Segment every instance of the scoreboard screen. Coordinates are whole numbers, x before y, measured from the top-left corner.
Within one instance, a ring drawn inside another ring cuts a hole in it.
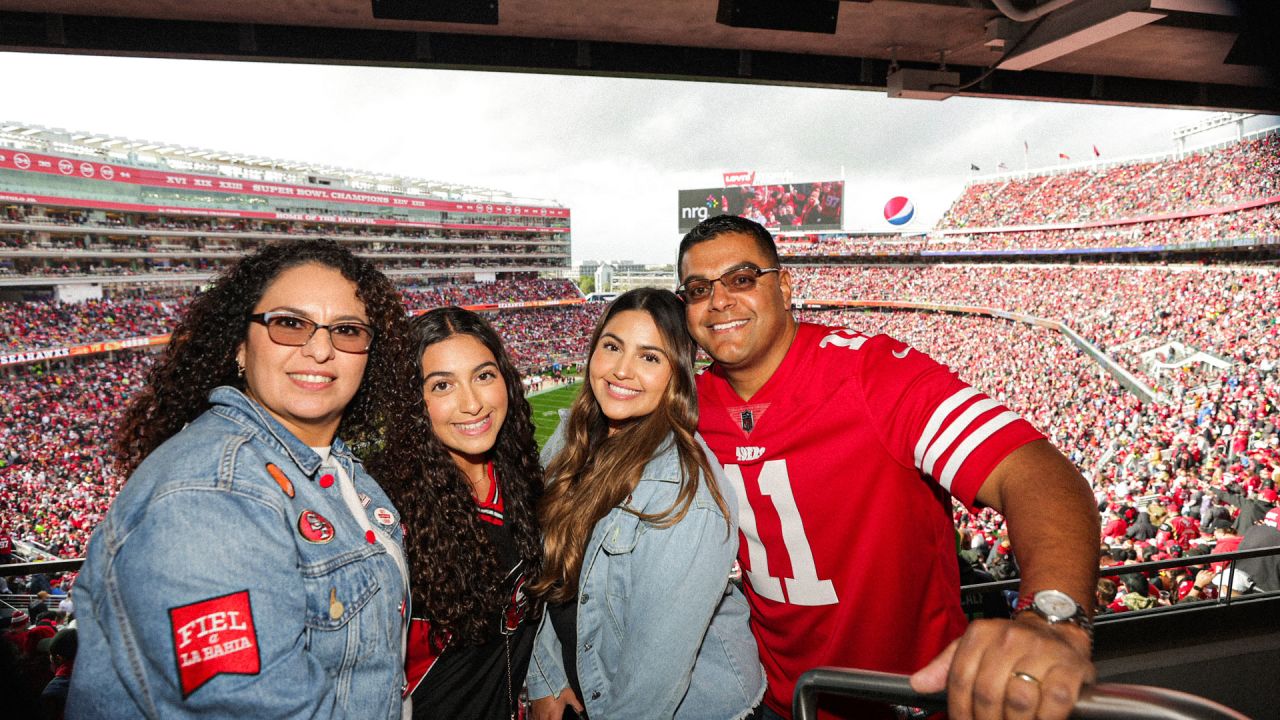
[[[754,220],[775,231],[807,231],[823,229],[838,229],[842,228],[844,181],[821,182],[770,184],[683,190],[679,190],[679,232],[687,232],[703,219],[722,214],[731,214]]]

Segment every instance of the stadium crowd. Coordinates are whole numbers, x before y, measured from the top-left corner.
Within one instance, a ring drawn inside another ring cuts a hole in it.
[[[1149,383],[1169,401],[1145,406],[1055,331],[985,318],[914,313],[852,314],[848,323],[865,330],[870,318],[883,317],[886,328],[963,371],[967,379],[1019,408],[1115,501],[1151,492],[1161,471],[1163,488],[1224,472],[1256,444],[1272,448],[1280,415],[1280,327],[1272,307],[1278,278],[1275,270],[1184,267],[861,266],[793,269],[798,299],[935,302],[978,306],[1059,319]],[[101,511],[113,488],[102,478],[73,492],[41,492],[79,477],[94,461],[71,449],[92,453],[105,442],[93,428],[109,427],[115,405],[136,383],[149,355],[120,352],[114,361],[96,360],[40,374],[35,365],[22,367],[0,383],[5,414],[23,420],[6,431],[6,468],[0,472],[5,492],[26,502],[21,534],[64,552],[75,547],[76,523]],[[536,371],[579,359],[600,306],[577,304],[569,306],[502,310],[490,316],[523,370]],[[571,282],[560,280],[527,280],[522,282],[414,288],[405,292],[410,307],[564,297],[578,294]],[[1227,370],[1197,362],[1173,370],[1142,361],[1144,353],[1176,341],[1229,362]],[[146,322],[169,320],[177,302],[124,301],[123,307],[144,308]],[[57,316],[52,323],[75,327],[78,317]],[[85,507],[46,507],[40,503],[79,502]],[[81,325],[87,330],[101,321],[86,315]],[[1154,455],[1163,459],[1163,472],[1147,461]],[[71,453],[50,465],[48,453]],[[50,321],[30,317],[28,321],[42,328]],[[36,522],[51,514],[57,521]]]
[[[927,251],[966,251],[1048,249],[1175,247],[1185,245],[1208,246],[1245,239],[1260,242],[1280,242],[1280,202],[1240,211],[1201,215],[1188,218],[1108,225],[1089,228],[1007,231],[932,236],[918,248]]]
[[[526,302],[548,300],[573,300],[582,299],[583,295],[570,279],[519,278],[497,282],[466,284],[447,284],[431,286],[411,286],[402,288],[401,293],[408,307],[412,309],[425,309],[446,305],[457,305],[462,306],[497,303]]]
[[[3,348],[17,350],[59,346],[166,333],[174,323],[184,304],[182,300],[121,298],[91,300],[75,304],[49,301],[0,302],[0,335],[3,339]]]
[[[923,233],[877,235],[837,233],[778,236],[777,245],[779,255],[785,257],[825,257],[851,255],[914,255],[924,248],[927,238]]]
[[[1243,534],[1274,535],[1280,540],[1276,490],[1280,485],[1280,450],[1276,424],[1280,419],[1280,382],[1275,373],[1244,372],[1257,386],[1231,380],[1197,391],[1179,403],[1142,405],[1061,334],[1047,328],[983,316],[895,311],[806,310],[805,318],[870,333],[886,332],[923,349],[1034,423],[1092,479],[1102,518],[1100,563],[1117,569],[1106,572],[1098,587],[1100,611],[1108,613],[1214,598],[1227,587],[1222,564],[1199,556],[1236,549]],[[973,514],[957,505],[955,519],[961,538],[970,581],[1018,577],[1001,518],[989,509]],[[1122,570],[1127,563],[1188,557],[1188,566],[1144,575]],[[1251,579],[1242,571],[1232,577],[1232,591],[1275,590],[1274,570]],[[1251,562],[1280,564],[1280,558]]]
[[[122,481],[110,467],[106,450],[125,402],[140,385],[152,356],[132,350],[47,370],[40,364],[23,366],[0,382],[0,414],[7,420],[0,429],[0,500],[5,516],[2,526],[16,539],[38,544],[51,554],[67,557],[81,557],[90,532],[104,513]]]
[[[1183,266],[1121,266],[935,265],[901,266],[793,267],[797,298],[810,299],[943,303],[983,307],[1064,321],[1101,350],[1131,362],[1136,354],[1175,341],[1271,373],[1280,361],[1280,325],[1275,321],[1274,298],[1280,286],[1280,276],[1275,269]],[[1174,375],[1167,372],[1146,378],[1160,390],[1179,393],[1178,375],[1201,377],[1205,371],[1191,365]],[[1142,366],[1130,365],[1132,372],[1146,373]]]
[[[107,508],[122,482],[103,455],[125,404],[140,385],[153,355],[142,351],[125,351],[76,362],[63,362],[46,369],[42,363],[17,366],[0,379],[0,449],[0,530],[61,557],[81,557],[90,532]],[[579,304],[571,306],[500,310],[489,316],[523,373],[558,375],[558,368],[579,362],[585,353],[585,345],[602,305]]]
[[[0,347],[12,350],[34,349],[166,333],[170,330],[185,303],[185,290],[148,290],[145,297],[115,297],[72,303],[50,301],[0,302]],[[557,300],[582,300],[582,294],[571,281],[563,279],[521,278],[497,282],[404,287],[401,294],[410,310],[423,310],[442,305],[472,305]]]
[[[997,180],[969,185],[940,221],[938,228],[1004,227],[1139,217],[1204,208],[1216,208],[1280,195],[1280,175],[1274,171],[1280,164],[1280,132],[1273,131],[1238,142],[1177,157],[1078,169],[1052,174]]]

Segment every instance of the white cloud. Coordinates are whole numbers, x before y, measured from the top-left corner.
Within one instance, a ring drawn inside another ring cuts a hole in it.
[[[626,258],[644,262],[670,262],[676,242],[676,190],[717,185],[723,171],[756,170],[761,179],[848,180],[846,223],[852,228],[884,223],[880,210],[890,196],[904,193],[916,201],[919,223],[932,223],[971,175],[970,163],[992,172],[999,161],[1020,170],[1025,139],[1031,167],[1055,164],[1058,151],[1086,160],[1096,143],[1107,157],[1173,150],[1170,131],[1205,116],[1196,112],[988,100],[892,101],[877,93],[800,88],[543,75],[0,53],[0,76],[14,79],[21,92],[0,102],[0,119],[494,187],[522,196],[560,200],[573,210],[574,260]]]

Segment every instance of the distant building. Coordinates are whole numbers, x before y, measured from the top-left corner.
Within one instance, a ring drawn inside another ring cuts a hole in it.
[[[579,277],[593,276],[595,283],[595,292],[600,293],[610,293],[617,294],[641,287],[652,287],[666,289],[674,289],[676,285],[674,265],[652,265],[642,264],[629,260],[619,260],[603,261],[589,260],[582,263],[579,267]]]

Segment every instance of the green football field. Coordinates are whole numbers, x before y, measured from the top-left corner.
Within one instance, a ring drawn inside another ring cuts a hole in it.
[[[530,396],[529,401],[535,426],[535,437],[540,448],[544,445],[554,431],[559,421],[557,410],[569,407],[577,395],[582,383],[575,383]]]

